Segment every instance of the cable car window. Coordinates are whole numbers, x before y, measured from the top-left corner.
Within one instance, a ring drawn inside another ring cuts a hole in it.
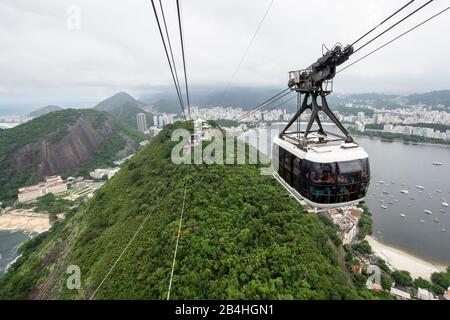
[[[300,186],[301,174],[300,176],[301,170],[301,160],[298,158],[294,156],[292,168],[292,177],[293,181],[292,182],[295,189],[300,192]]]
[[[284,159],[286,151],[282,148],[279,148],[279,166],[280,166],[284,163]]]
[[[361,160],[362,167],[361,176],[361,180],[364,181],[368,180],[370,176],[370,169],[369,162],[368,158]]]
[[[286,152],[285,155],[285,159],[284,164],[285,168],[289,170],[290,172],[291,170],[291,164],[292,158],[292,154],[288,152]]]
[[[277,169],[279,166],[279,149],[278,145],[275,144],[273,147],[272,152],[272,157],[273,161],[272,165],[274,169]]]
[[[338,162],[339,169],[340,173],[349,173],[358,172],[362,171],[362,165],[360,160],[355,160],[357,161]]]

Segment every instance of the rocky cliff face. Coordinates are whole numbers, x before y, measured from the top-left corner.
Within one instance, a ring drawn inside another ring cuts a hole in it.
[[[71,116],[76,113],[75,120],[57,126],[46,135],[37,139],[32,139],[31,136],[36,136],[43,130],[35,130],[37,135],[31,134],[26,138],[21,139],[26,141],[9,152],[0,155],[0,200],[16,194],[17,188],[33,182],[42,181],[45,176],[67,174],[85,167],[89,164],[85,171],[89,172],[92,166],[101,165],[111,165],[114,160],[125,157],[137,150],[139,141],[143,139],[138,133],[120,123],[112,117],[103,112],[93,111],[86,112],[85,111],[60,111],[56,113],[71,112]],[[20,128],[21,131],[9,133],[9,140],[20,137],[28,128]],[[41,129],[43,125],[27,124],[22,126],[34,126]],[[5,138],[0,144],[0,148],[8,143]],[[46,118],[46,126],[51,125]]]
[[[46,176],[69,171],[78,168],[86,162],[103,142],[107,137],[111,135],[114,129],[114,123],[110,120],[105,121],[101,128],[95,129],[91,119],[83,116],[74,124],[67,129],[67,134],[57,142],[53,143],[53,138],[62,132],[60,130],[51,134],[47,139],[26,145],[20,149],[13,155],[11,163],[12,165],[11,169],[15,171],[19,171],[29,167],[32,167],[37,179],[41,179]]]

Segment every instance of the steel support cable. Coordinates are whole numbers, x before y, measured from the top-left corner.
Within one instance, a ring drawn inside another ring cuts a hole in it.
[[[278,108],[288,102],[292,100],[298,96],[296,95],[293,96],[282,102],[274,107],[270,108],[270,109],[265,111],[265,112],[269,112]]]
[[[244,114],[240,116],[239,116],[234,120],[240,120],[238,119],[244,118],[251,114],[251,113],[255,112],[260,109],[266,105],[272,100],[276,98],[280,95],[291,89],[289,88],[287,88],[285,89],[271,97],[263,102],[259,104],[255,107]]]
[[[177,85],[177,93],[180,97],[181,102],[184,106],[184,101],[181,92],[181,87],[179,81],[178,74],[172,48],[170,38],[166,21],[163,7],[162,2],[163,1],[159,0],[160,7],[164,26],[168,45],[172,62],[172,66],[174,71],[175,76]]]
[[[229,82],[225,88],[222,94],[218,104],[220,106],[226,94],[229,90],[236,76],[252,45],[259,31],[269,12],[271,8],[274,1],[275,0],[271,0],[271,1],[268,6],[264,15],[258,24],[258,25],[249,43],[236,68],[233,73],[231,78]]]
[[[170,58],[168,52],[167,45],[166,45],[158,15],[156,9],[154,2],[154,0],[151,0],[152,5],[155,17],[157,23],[161,38],[164,48],[166,56],[172,76],[173,81],[176,89],[177,91],[179,101],[184,117],[186,120],[186,116],[183,103],[181,99],[181,93],[177,85],[176,79],[174,73],[174,71],[170,62]]]
[[[265,108],[269,106],[278,101],[284,97],[287,96],[293,92],[294,91],[290,91],[286,93],[285,93],[282,95],[273,100],[268,103],[264,105],[260,108],[259,109],[252,112],[247,116],[245,117],[247,117],[253,114],[258,111],[262,111]]]
[[[267,103],[263,105],[257,109],[253,110],[247,114],[242,117],[239,118],[239,120],[245,119],[246,118],[261,110],[277,101],[286,96],[290,94],[293,91],[290,91],[278,97]]]
[[[101,287],[114,269],[124,254],[134,241],[137,236],[141,231],[142,230],[152,214],[163,198],[164,198],[171,186],[170,183],[169,185],[165,190],[161,196],[154,205],[136,231],[133,236],[128,243],[114,263],[108,272],[94,292],[91,296],[89,300],[93,300],[93,299]]]
[[[411,0],[403,6],[388,17],[382,21],[377,25],[363,35],[351,44],[351,46],[355,45],[358,42],[371,33],[375,30],[393,17],[404,9],[416,0]]]
[[[187,100],[188,114],[190,120],[190,101],[189,94],[187,77],[186,66],[185,54],[184,45],[184,40],[182,28],[181,16],[181,12],[179,0],[176,1],[177,5],[177,9],[179,28],[181,45],[184,73],[185,82],[186,98]]]
[[[171,299],[170,298],[171,291],[175,266],[177,254],[178,249],[182,223],[185,206],[186,195],[188,180],[188,178],[186,178],[184,190],[184,193],[182,207],[180,217],[180,221],[179,221],[177,238],[175,247],[172,265],[171,274],[169,282],[169,286],[167,296],[167,300]]]
[[[375,40],[377,39],[396,26],[416,13],[421,10],[426,6],[435,0],[430,0],[424,4],[410,13],[406,16],[385,30],[381,33],[376,36],[354,51],[353,54],[357,53],[359,51]]]
[[[382,45],[378,47],[362,57],[348,65],[336,72],[336,74],[341,72],[360,61],[371,55],[381,49],[400,38],[419,27],[429,21],[440,15],[450,9],[450,7],[447,7],[434,15],[430,17],[413,27],[402,33],[398,36],[394,38]]]

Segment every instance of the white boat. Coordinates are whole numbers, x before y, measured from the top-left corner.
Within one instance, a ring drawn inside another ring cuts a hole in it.
[[[418,185],[414,186],[418,189],[422,190],[425,189],[424,187],[420,185]]]
[[[432,211],[428,210],[424,210],[424,213],[431,215],[432,215]]]
[[[443,232],[446,232],[446,229],[445,228],[441,228],[442,233]]]
[[[382,200],[379,200],[380,203],[384,203],[384,200],[380,199]]]
[[[422,223],[426,222],[424,220],[420,220],[421,224]]]
[[[441,205],[445,207],[448,207],[450,205],[446,202],[442,202]]]
[[[439,219],[435,218],[436,219],[432,219],[434,220],[432,221],[439,222]]]
[[[377,181],[379,182],[377,183],[384,184],[384,181],[380,180],[381,181]]]
[[[432,165],[438,166],[443,165],[443,164],[444,163],[440,162],[434,161],[436,162],[432,162]]]
[[[407,194],[410,192],[407,190],[401,190],[399,191],[403,194]]]
[[[393,204],[393,202],[392,201],[388,201],[389,204]]]
[[[400,184],[403,186],[407,186],[407,184],[405,183]]]
[[[386,209],[388,208],[384,205],[381,205],[381,208]]]
[[[389,194],[389,192],[387,191],[381,191],[385,194]]]
[[[403,214],[400,214],[401,217],[405,217],[405,214],[401,213]]]
[[[440,209],[440,212],[445,213],[445,210],[444,209]]]
[[[442,193],[442,190],[436,190],[436,193]]]

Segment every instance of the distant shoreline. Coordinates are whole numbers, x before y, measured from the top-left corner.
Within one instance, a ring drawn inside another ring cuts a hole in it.
[[[356,135],[354,136],[361,137],[370,138],[378,140],[385,142],[397,142],[412,145],[420,145],[433,146],[437,146],[446,148],[450,148],[450,144],[435,143],[427,142],[418,142],[406,141],[399,139],[396,138],[392,140],[383,138],[378,136],[372,136],[359,133],[352,132],[351,134]]]
[[[375,254],[384,260],[392,268],[396,270],[405,270],[409,272],[413,278],[421,277],[429,281],[432,273],[437,272],[446,271],[447,266],[421,258],[403,250],[383,243],[372,236],[367,236],[366,239],[371,246]]]

